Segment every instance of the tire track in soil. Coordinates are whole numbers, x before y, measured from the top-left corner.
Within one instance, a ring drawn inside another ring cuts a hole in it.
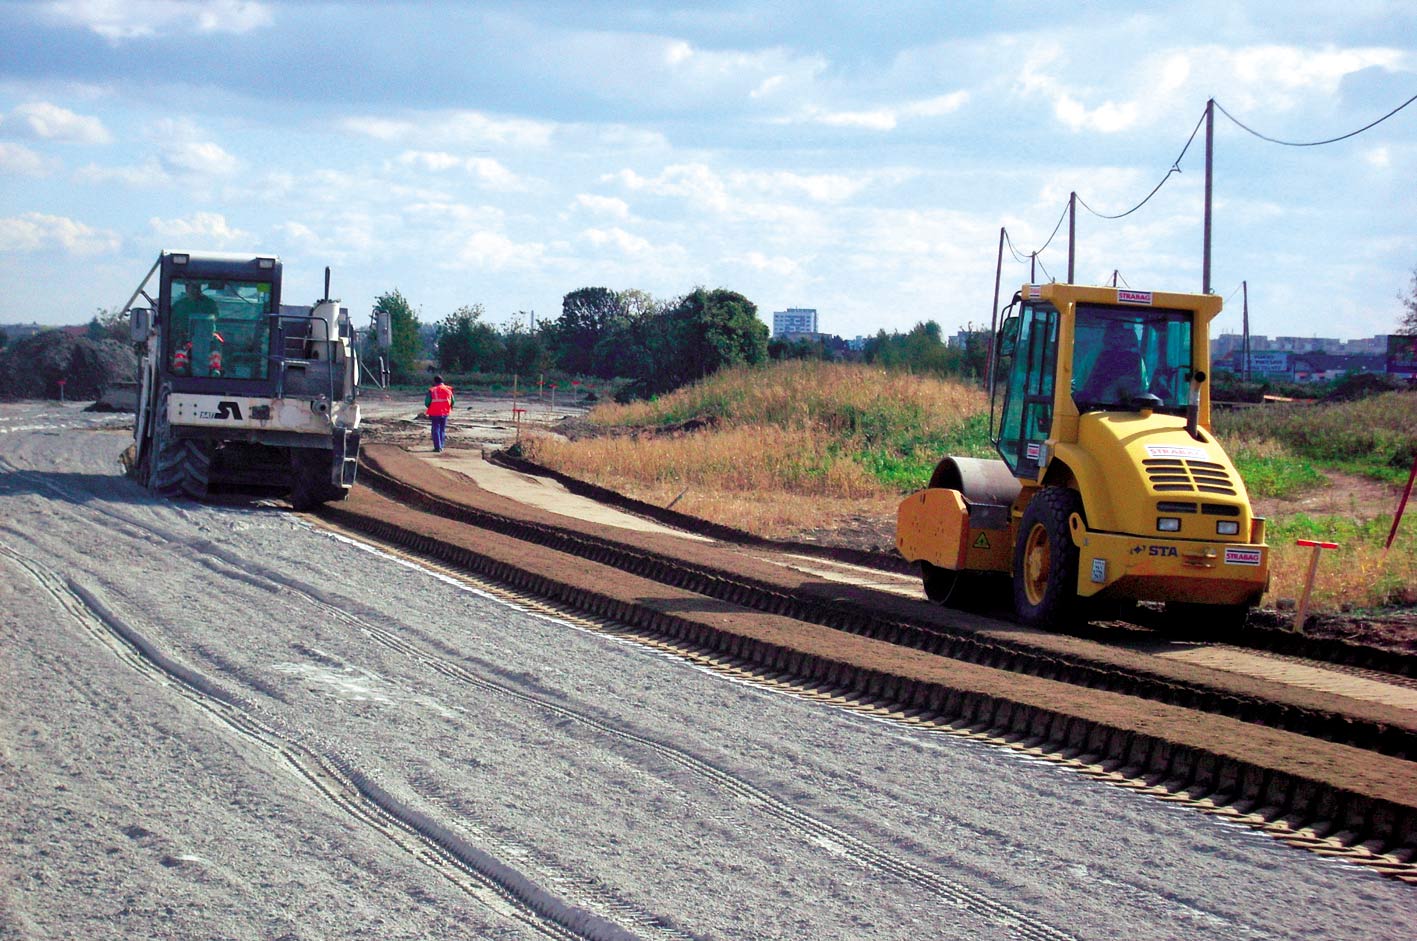
[[[640,937],[617,924],[562,900],[422,812],[401,803],[351,761],[336,753],[326,753],[302,742],[274,716],[263,722],[246,710],[254,706],[197,671],[169,657],[78,580],[59,576],[1,542],[0,553],[29,575],[89,636],[112,652],[120,662],[154,682],[165,684],[244,738],[279,756],[338,810],[359,821],[499,915],[512,918],[541,935],[561,941],[628,941]]]

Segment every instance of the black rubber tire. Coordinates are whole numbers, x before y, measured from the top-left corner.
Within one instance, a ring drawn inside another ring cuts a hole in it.
[[[1071,538],[1069,519],[1075,513],[1082,515],[1083,507],[1079,493],[1067,488],[1050,486],[1042,488],[1030,501],[1023,514],[1015,548],[1013,572],[1014,607],[1017,618],[1026,625],[1043,628],[1052,628],[1073,618],[1078,609],[1077,584],[1079,553]]]
[[[333,484],[330,479],[332,454],[326,450],[296,448],[291,450],[292,471],[290,501],[295,510],[305,512],[325,503],[343,501],[348,495],[348,489]]]
[[[160,397],[156,414],[150,455],[148,489],[156,495],[171,498],[185,497],[197,500],[204,499],[208,493],[212,455],[211,444],[203,440],[173,438],[167,418],[167,394]]]

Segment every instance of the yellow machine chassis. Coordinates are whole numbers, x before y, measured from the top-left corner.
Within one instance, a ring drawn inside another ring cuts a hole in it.
[[[1221,605],[1253,604],[1268,586],[1270,549],[1263,542],[1262,524],[1249,543],[1173,539],[1089,531],[1076,514],[1070,521],[1071,539],[1080,551],[1076,592],[1081,598],[1105,594],[1108,598]],[[971,528],[967,504],[959,490],[929,489],[910,494],[899,506],[897,514],[897,547],[905,559],[955,571],[1011,573],[1017,536],[1014,524],[1002,529]]]

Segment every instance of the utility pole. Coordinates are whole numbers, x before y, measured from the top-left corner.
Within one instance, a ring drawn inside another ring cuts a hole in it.
[[[1077,199],[1075,190],[1070,193],[1069,210],[1069,245],[1067,282],[1070,284],[1074,283],[1075,261],[1075,233],[1076,203]]]
[[[991,313],[991,328],[984,380],[986,388],[990,388],[992,383],[995,357],[995,350],[998,334],[998,322],[999,300],[1001,284],[1002,256],[1006,233],[1006,229],[1001,226],[996,264],[996,273],[993,302]]]
[[[1243,367],[1242,373],[1243,379],[1247,384],[1251,379],[1250,352],[1250,331],[1249,324],[1247,280],[1242,282],[1243,299],[1242,314],[1242,345]]]
[[[1203,258],[1203,293],[1211,294],[1212,221],[1213,144],[1214,109],[1215,103],[1213,98],[1207,101],[1205,120],[1206,129],[1205,144],[1204,215]]]

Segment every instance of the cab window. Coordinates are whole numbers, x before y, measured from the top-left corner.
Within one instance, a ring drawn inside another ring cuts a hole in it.
[[[1186,311],[1150,308],[1143,309],[1079,304],[1076,308],[1074,342],[1072,395],[1080,411],[1107,409],[1131,410],[1137,396],[1154,395],[1161,401],[1155,407],[1164,411],[1184,411],[1188,401],[1192,346],[1192,314]]]
[[[269,366],[269,316],[272,311],[271,283],[216,279],[173,279],[171,287],[169,338],[170,357],[169,368],[177,375],[241,379],[266,379]]]

